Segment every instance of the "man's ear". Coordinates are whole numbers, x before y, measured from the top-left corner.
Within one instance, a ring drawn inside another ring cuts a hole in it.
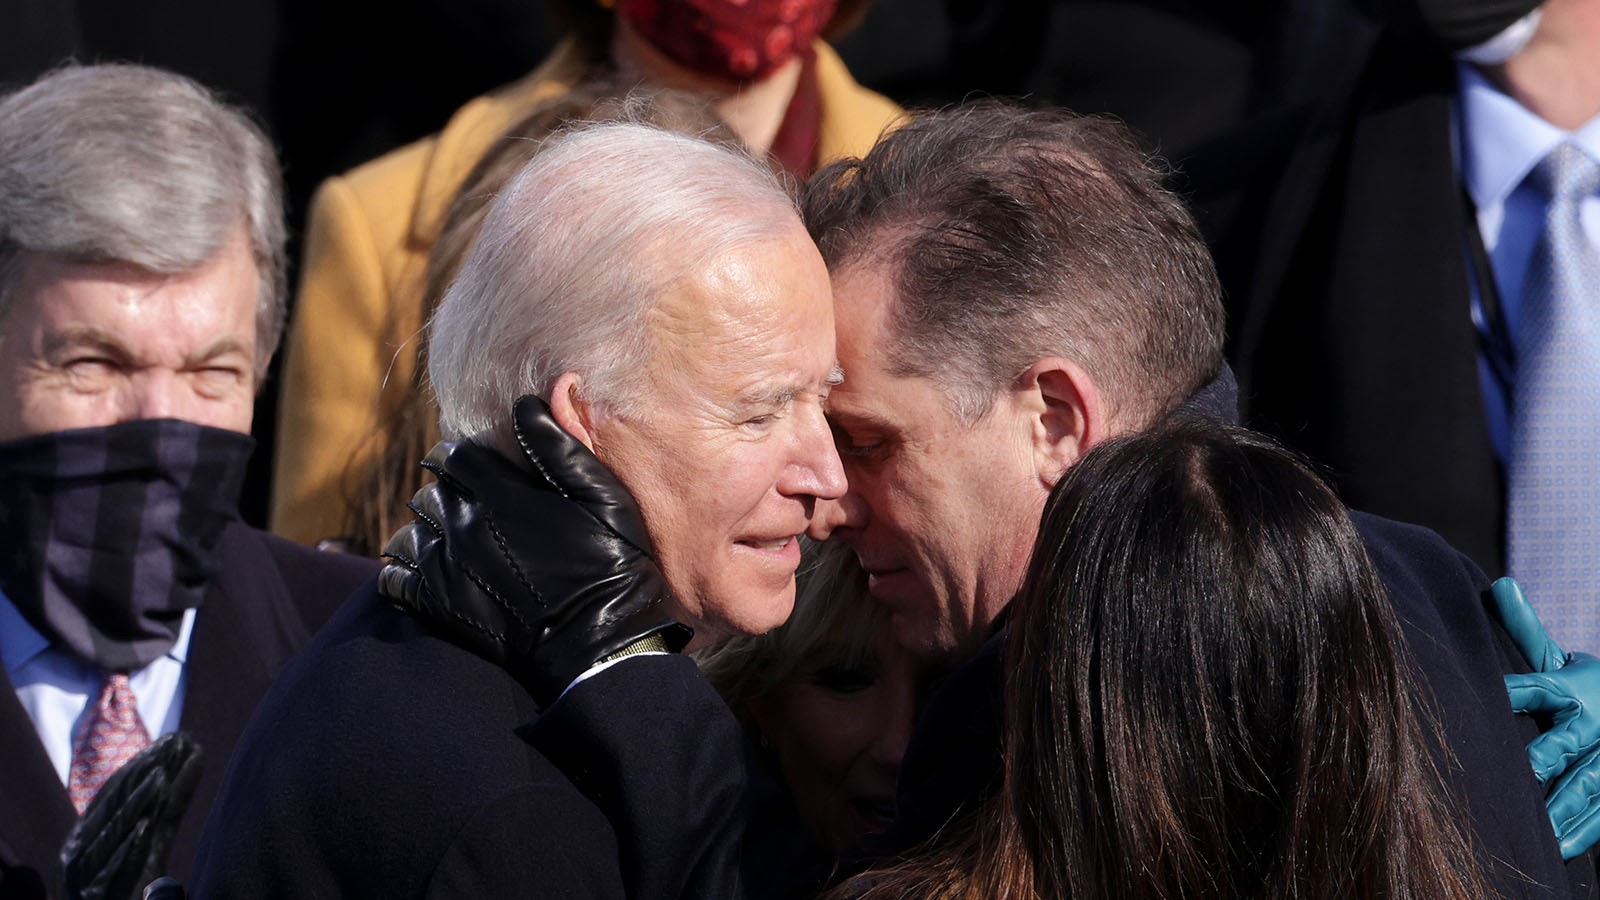
[[[1053,488],[1064,472],[1092,447],[1107,437],[1109,425],[1106,410],[1097,385],[1080,365],[1060,357],[1047,357],[1038,361],[1023,372],[1016,382],[1016,388],[1028,395],[1029,405],[1038,412],[1033,424],[1033,440],[1036,466],[1042,484],[1048,489]]]
[[[579,388],[581,379],[577,373],[569,371],[558,377],[552,389],[549,405],[553,417],[558,425],[586,446],[591,452],[595,452],[593,423],[594,419],[592,405],[580,395]]]

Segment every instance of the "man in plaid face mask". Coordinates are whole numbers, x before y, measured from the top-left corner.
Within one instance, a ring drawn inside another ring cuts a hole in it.
[[[283,303],[283,229],[276,160],[256,126],[191,81],[141,66],[63,68],[0,100],[0,660],[0,789],[10,811],[0,822],[0,896],[48,896],[59,880],[57,857],[64,837],[110,775],[155,738],[182,729],[212,755],[194,803],[168,820],[174,872],[188,872],[201,823],[232,745],[277,668],[373,569],[371,563],[305,549],[245,527],[237,514],[255,395],[279,336]]]

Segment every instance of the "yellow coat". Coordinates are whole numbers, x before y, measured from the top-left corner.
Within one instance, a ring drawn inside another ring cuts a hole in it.
[[[427,260],[451,201],[473,166],[498,136],[544,102],[572,88],[586,68],[582,50],[569,39],[528,77],[461,107],[439,134],[399,149],[326,182],[318,189],[310,213],[302,278],[285,354],[272,495],[271,531],[309,544],[345,530],[356,486],[348,476],[353,460],[371,463],[382,449],[376,433],[385,390],[411,390]],[[863,155],[902,111],[893,102],[856,84],[835,52],[818,42],[816,69],[821,98],[819,160]]]

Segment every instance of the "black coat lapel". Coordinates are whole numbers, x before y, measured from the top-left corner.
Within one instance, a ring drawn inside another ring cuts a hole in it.
[[[45,896],[41,892],[47,885],[52,893],[59,877],[58,852],[77,816],[35,730],[32,721],[17,699],[15,688],[0,669],[0,766],[0,865],[0,896],[10,900]],[[47,871],[39,871],[43,860],[51,861]]]

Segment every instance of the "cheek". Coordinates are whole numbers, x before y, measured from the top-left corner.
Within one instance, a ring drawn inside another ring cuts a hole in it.
[[[109,425],[127,417],[126,410],[127,404],[119,393],[84,394],[68,389],[62,384],[43,384],[35,382],[18,385],[12,398],[6,402],[15,404],[17,436],[42,434],[56,431]]]
[[[862,732],[869,728],[872,711],[854,695],[842,697],[800,685],[787,705],[788,722],[786,737],[790,752],[786,755],[794,759],[796,765],[814,772],[822,787],[836,788],[864,743]]]
[[[693,521],[703,543],[715,542],[714,550],[720,555],[728,553],[731,540],[760,535],[782,524],[792,525],[775,488],[782,469],[782,463],[764,446],[736,447],[737,452],[705,452],[669,474],[674,480],[674,487],[689,510],[686,515]]]
[[[254,397],[251,388],[242,388],[238,395],[227,400],[215,403],[211,421],[204,421],[199,423],[219,428],[237,431],[248,434],[252,427],[254,407]]]

